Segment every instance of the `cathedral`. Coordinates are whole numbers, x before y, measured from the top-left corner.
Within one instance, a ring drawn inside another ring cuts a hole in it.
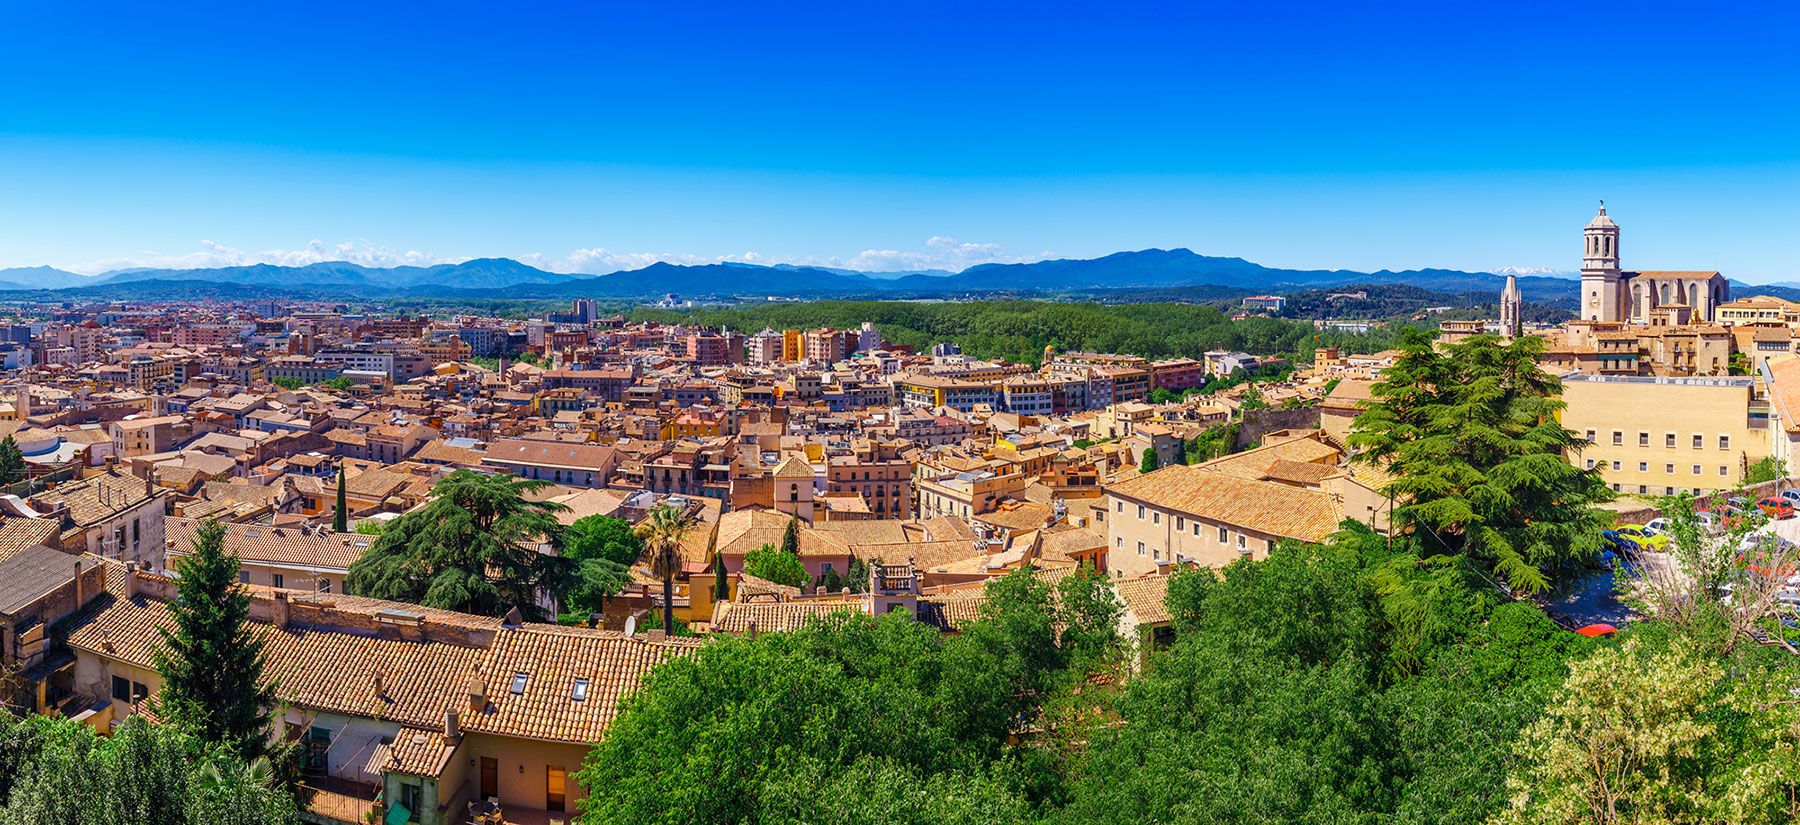
[[[1619,226],[1608,216],[1603,201],[1597,214],[1586,226],[1584,232],[1585,245],[1581,281],[1581,318],[1586,320],[1660,326],[1712,322],[1716,307],[1729,301],[1729,289],[1726,279],[1716,271],[1625,271],[1620,269]]]

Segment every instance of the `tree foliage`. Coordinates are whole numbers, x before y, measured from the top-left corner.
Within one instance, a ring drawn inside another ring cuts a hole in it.
[[[630,585],[630,567],[643,555],[644,543],[627,520],[593,514],[577,520],[569,526],[563,536],[561,553],[576,565],[576,582],[563,598],[565,609],[583,613],[599,612],[609,599]]]
[[[744,561],[744,572],[748,575],[791,587],[803,587],[811,580],[811,576],[799,557],[769,544],[765,544],[746,553]]]
[[[6,755],[0,762],[0,823],[11,825],[269,825],[298,822],[296,803],[276,782],[266,760],[245,761],[221,751],[208,751],[200,740],[178,727],[152,726],[139,717],[125,721],[110,737],[97,737],[90,728],[69,720],[38,717],[23,721],[0,712],[0,742],[6,743]]]
[[[1564,456],[1578,452],[1584,443],[1558,422],[1560,382],[1539,368],[1535,359],[1544,343],[1531,335],[1507,343],[1494,336],[1478,336],[1440,347],[1424,334],[1409,333],[1401,339],[1400,356],[1371,389],[1373,403],[1357,417],[1351,439],[1360,460],[1385,466],[1395,477],[1382,490],[1396,502],[1392,518],[1398,528],[1417,531],[1426,552],[1467,556],[1488,566],[1513,587],[1534,592],[1547,588],[1552,567],[1596,556],[1612,516],[1593,505],[1611,499],[1611,493],[1597,473],[1576,468]]]
[[[22,453],[13,436],[9,434],[0,439],[0,486],[11,485],[26,478],[27,466]]]
[[[165,682],[157,700],[166,716],[192,728],[204,741],[220,745],[246,759],[267,753],[267,730],[274,704],[274,688],[264,677],[264,640],[249,627],[250,597],[239,580],[240,561],[223,547],[224,528],[210,520],[197,529],[191,553],[177,562],[175,585],[179,597],[168,604],[172,627],[158,627],[162,642],[155,655],[156,668]]]
[[[351,565],[347,584],[355,594],[489,616],[502,616],[515,607],[530,619],[545,618],[538,600],[539,593],[557,594],[567,592],[576,580],[576,563],[565,557],[539,552],[540,543],[559,547],[564,529],[554,516],[565,508],[552,502],[529,500],[527,494],[548,484],[507,475],[491,475],[458,469],[437,484],[427,505],[392,520],[371,548]]]

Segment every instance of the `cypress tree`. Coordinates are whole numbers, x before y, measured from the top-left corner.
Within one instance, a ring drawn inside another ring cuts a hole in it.
[[[23,479],[27,473],[24,458],[13,436],[7,435],[0,442],[0,485],[10,485]]]
[[[348,517],[345,472],[340,466],[338,474],[337,483],[336,505],[334,517],[334,530],[341,533],[348,532]]]
[[[781,551],[797,557],[800,553],[800,549],[797,519],[790,519],[785,529],[781,545]]]
[[[728,578],[722,558],[715,556],[714,563],[714,601],[726,601],[729,597]]]
[[[167,604],[174,629],[159,627],[163,645],[155,653],[155,666],[165,681],[159,703],[167,717],[189,724],[204,740],[225,745],[243,759],[253,759],[267,752],[265,732],[274,704],[273,688],[264,678],[264,639],[249,629],[250,594],[239,583],[240,560],[223,547],[224,528],[210,520],[198,529],[191,553],[176,564],[178,598]]]

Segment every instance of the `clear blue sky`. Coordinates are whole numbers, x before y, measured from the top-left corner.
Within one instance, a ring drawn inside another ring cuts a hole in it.
[[[1579,230],[1602,197],[1623,226],[1628,268],[1719,268],[1744,281],[1800,280],[1800,74],[1794,6],[1434,3],[1369,9],[1299,3],[983,6],[960,3],[512,3],[72,4],[0,3],[0,266],[48,263],[68,268],[346,257],[375,262],[511,256],[559,268],[604,271],[652,258],[810,261],[896,268],[1175,246],[1299,267],[1578,267]]]

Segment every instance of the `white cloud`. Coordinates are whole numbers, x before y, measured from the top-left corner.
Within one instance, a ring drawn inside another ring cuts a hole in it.
[[[683,253],[617,251],[601,247],[579,248],[559,257],[536,252],[510,256],[522,262],[551,272],[597,274],[642,268],[658,262],[693,265],[728,262],[822,266],[880,272],[938,269],[957,271],[980,263],[1032,261],[1049,256],[1047,252],[1034,257],[1012,255],[998,244],[967,242],[944,236],[933,236],[917,249],[867,249],[850,256],[783,257],[748,251],[712,256]],[[469,256],[445,256],[417,250],[401,250],[360,240],[330,244],[316,239],[299,248],[251,251],[210,241],[201,241],[198,250],[177,255],[150,251],[135,255],[110,258],[67,267],[70,271],[89,274],[129,268],[193,269],[237,266],[261,263],[294,266],[330,261],[346,261],[372,267],[424,266],[468,260]]]

